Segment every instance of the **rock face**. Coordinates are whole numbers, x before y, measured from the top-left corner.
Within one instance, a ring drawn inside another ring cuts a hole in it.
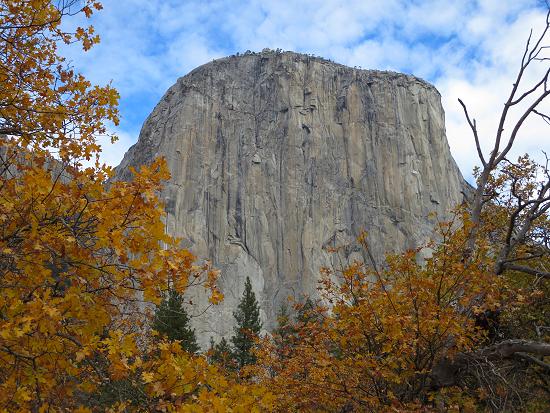
[[[172,176],[163,194],[166,203],[168,232],[184,239],[185,245],[200,257],[209,258],[221,272],[220,283],[226,298],[223,303],[194,320],[200,343],[232,333],[233,312],[242,293],[246,276],[250,277],[261,306],[264,328],[273,328],[281,304],[290,296],[298,298],[304,294],[315,294],[320,267],[333,265],[335,258],[326,248],[352,242],[362,229],[367,230],[372,252],[381,262],[384,253],[413,247],[426,240],[433,230],[432,211],[442,216],[463,200],[462,192],[466,185],[450,153],[445,134],[444,117],[439,94],[433,86],[415,77],[397,73],[353,69],[321,59],[293,53],[264,52],[220,59],[200,67],[180,79],[170,88],[144,124],[138,142],[128,151],[117,171],[119,179],[129,179],[128,167],[150,162],[156,156],[166,156]],[[362,253],[352,248],[344,251],[344,259],[350,259]],[[197,299],[205,305],[204,297]]]

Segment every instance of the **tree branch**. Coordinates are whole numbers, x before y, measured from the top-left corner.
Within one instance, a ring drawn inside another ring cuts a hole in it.
[[[451,358],[442,358],[433,368],[430,375],[434,386],[439,388],[452,386],[456,384],[460,372],[470,364],[474,362],[487,362],[518,357],[527,358],[531,361],[545,368],[547,364],[541,360],[536,359],[533,355],[545,357],[550,355],[550,343],[537,342],[519,339],[510,339],[478,350],[471,353],[460,353]]]
[[[487,163],[484,158],[481,148],[478,134],[477,127],[475,119],[472,120],[470,117],[466,106],[460,98],[458,100],[463,109],[464,112],[469,125],[473,133],[478,154],[479,158],[481,161],[484,167],[487,167]]]
[[[509,339],[511,340],[506,340],[480,350],[471,354],[471,357],[477,358],[481,358],[489,360],[508,358],[517,353],[526,353],[535,354],[541,356],[550,356],[550,343],[532,341],[520,339]]]
[[[514,264],[507,262],[509,263],[503,263],[504,268],[509,270],[521,272],[538,277],[542,277],[550,279],[550,272],[546,272],[534,269],[534,268],[529,267],[521,265]]]
[[[529,354],[521,352],[519,352],[515,355],[520,358],[521,358],[538,365],[542,367],[547,371],[550,372],[550,364],[546,363],[543,361],[534,357]]]

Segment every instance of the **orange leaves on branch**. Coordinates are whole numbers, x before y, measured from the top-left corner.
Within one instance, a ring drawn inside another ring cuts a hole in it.
[[[442,404],[450,403],[457,394],[451,388],[437,392],[432,374],[441,362],[458,354],[472,350],[484,340],[486,334],[476,326],[473,313],[498,308],[504,284],[492,272],[492,259],[489,248],[480,247],[474,262],[464,263],[462,257],[468,231],[457,222],[440,224],[439,241],[430,245],[428,251],[412,250],[400,255],[387,257],[387,266],[382,270],[377,270],[362,262],[353,262],[338,270],[324,269],[320,292],[329,308],[317,307],[309,323],[297,322],[291,329],[295,333],[282,339],[265,340],[258,354],[257,374],[263,375],[263,383],[276,393],[279,412],[295,409],[339,411],[345,409],[352,411],[385,411],[389,408],[410,411],[428,403],[429,398],[437,396]],[[359,243],[368,249],[366,233],[359,236]],[[464,398],[463,406],[469,402]]]
[[[196,259],[189,251],[179,248],[179,241],[167,235],[164,230],[164,212],[158,197],[162,182],[169,176],[162,158],[136,172],[132,182],[105,182],[110,171],[90,168],[82,170],[33,152],[28,152],[14,175],[2,177],[0,220],[0,313],[0,363],[11,368],[0,371],[0,406],[11,411],[25,411],[36,405],[76,408],[80,402],[70,395],[78,388],[88,392],[95,391],[108,380],[125,380],[132,374],[144,369],[142,365],[144,346],[147,341],[147,307],[161,299],[164,292],[171,287],[183,293],[190,288],[204,288],[212,294],[211,302],[218,303],[222,297],[216,286],[218,273],[207,264],[197,265]],[[167,386],[174,378],[163,375],[150,396],[158,399],[158,386]],[[153,347],[147,361],[152,364],[157,353]],[[17,390],[22,397],[14,399],[13,395]]]
[[[57,42],[71,43],[80,42],[86,51],[100,40],[92,27],[78,27],[74,33],[64,32],[61,28],[61,22],[65,16],[75,13],[76,2],[66,0],[51,2],[47,0],[28,1],[16,0],[3,0],[0,4],[0,27],[2,42],[0,54],[0,76],[2,80],[0,91],[0,106],[2,110],[0,121],[0,134],[11,139],[13,144],[28,147],[35,151],[55,151],[61,159],[74,161],[91,158],[99,153],[99,147],[96,143],[96,134],[106,134],[108,122],[118,123],[117,103],[119,94],[110,86],[94,87],[80,75],[75,73],[57,52]],[[89,18],[93,11],[101,9],[101,4],[90,0],[81,2],[81,11]]]
[[[157,398],[156,408],[172,411],[193,412],[229,411],[242,412],[258,412],[271,411],[273,407],[273,396],[262,385],[239,383],[233,376],[228,376],[217,367],[209,364],[204,356],[198,356],[187,353],[176,343],[161,342],[154,357],[146,357],[146,361],[141,365],[141,380],[145,387],[145,392],[151,396]]]
[[[171,402],[200,404],[194,390],[199,389],[205,400],[218,387],[219,405],[239,405],[241,395],[248,405],[264,396],[250,396],[256,389],[225,380],[202,359],[175,352],[175,347],[165,342],[158,348],[148,336],[148,307],[160,300],[164,291],[172,287],[183,293],[190,287],[206,288],[212,295],[212,303],[223,298],[215,286],[218,273],[207,264],[197,265],[195,257],[165,232],[163,205],[158,198],[163,182],[170,177],[164,160],[159,159],[135,172],[132,182],[111,182],[112,170],[96,161],[101,148],[96,138],[107,133],[107,124],[118,122],[118,92],[109,86],[94,86],[80,74],[74,72],[57,53],[58,42],[80,42],[86,50],[99,40],[92,27],[77,29],[74,34],[61,31],[61,20],[74,12],[75,1],[24,0],[1,0],[0,5],[0,27],[2,46],[0,53],[0,110],[0,403],[0,410],[14,412],[49,410],[86,411],[97,393],[120,382],[146,389],[147,408],[171,409]],[[78,2],[85,17],[102,8],[101,3],[86,0]],[[123,409],[131,405],[131,401],[119,400],[106,407]],[[95,158],[96,167],[82,168],[82,160]],[[186,379],[185,389],[172,392]],[[235,397],[225,396],[235,391]]]

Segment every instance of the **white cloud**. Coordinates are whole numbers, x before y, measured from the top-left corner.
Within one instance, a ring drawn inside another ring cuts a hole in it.
[[[94,82],[105,83],[112,79],[123,97],[122,115],[127,116],[136,106],[124,106],[125,102],[143,98],[145,107],[152,107],[168,87],[179,77],[196,67],[217,57],[247,50],[260,50],[266,47],[314,53],[348,65],[410,72],[434,83],[440,90],[447,117],[447,131],[452,152],[465,175],[469,175],[476,158],[471,135],[457,101],[460,96],[467,102],[471,112],[477,119],[486,149],[493,138],[498,114],[509,90],[530,28],[540,28],[545,19],[541,0],[465,0],[453,2],[446,0],[309,0],[201,0],[152,2],[144,0],[104,0],[105,9],[93,22],[102,37],[102,44],[74,63]],[[546,125],[534,121],[527,124],[516,146],[515,154],[529,151],[550,150]],[[123,123],[125,129],[117,131],[122,138],[117,149],[105,149],[105,160],[116,164],[122,156],[120,152],[134,140],[140,125]],[[535,79],[537,75],[528,75],[527,82]]]
[[[540,28],[545,18],[539,11],[519,14],[512,25],[491,23],[492,31],[484,37],[478,48],[481,58],[464,65],[460,70],[449,70],[436,83],[442,93],[443,103],[447,113],[447,134],[453,155],[467,177],[475,164],[479,164],[473,143],[473,137],[457,99],[461,97],[467,105],[471,116],[476,117],[482,145],[486,154],[491,150],[495,137],[500,115],[514,83],[530,28]],[[540,118],[534,117],[526,122],[510,156],[511,160],[528,151],[538,159],[542,160],[542,150],[550,151],[550,141],[547,126]],[[549,65],[536,64],[524,76],[520,90],[525,91],[538,80],[541,73],[540,69]],[[505,133],[511,129],[525,108],[524,105],[513,109],[508,117],[508,121],[505,126]]]
[[[185,37],[176,37],[173,42],[169,45],[165,56],[170,62],[170,68],[172,73],[178,73],[183,74],[200,65],[219,57],[223,57],[223,53],[209,48],[205,38],[195,34],[191,34]]]
[[[117,131],[116,134],[118,140],[112,144],[109,137],[102,137],[98,140],[102,147],[101,160],[108,165],[115,166],[119,164],[127,150],[135,143],[135,137],[125,132],[121,131]]]

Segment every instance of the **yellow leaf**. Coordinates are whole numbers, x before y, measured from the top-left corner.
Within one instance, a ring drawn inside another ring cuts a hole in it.
[[[149,383],[153,382],[155,376],[154,373],[147,372],[143,372],[142,374],[142,378],[144,383]]]

